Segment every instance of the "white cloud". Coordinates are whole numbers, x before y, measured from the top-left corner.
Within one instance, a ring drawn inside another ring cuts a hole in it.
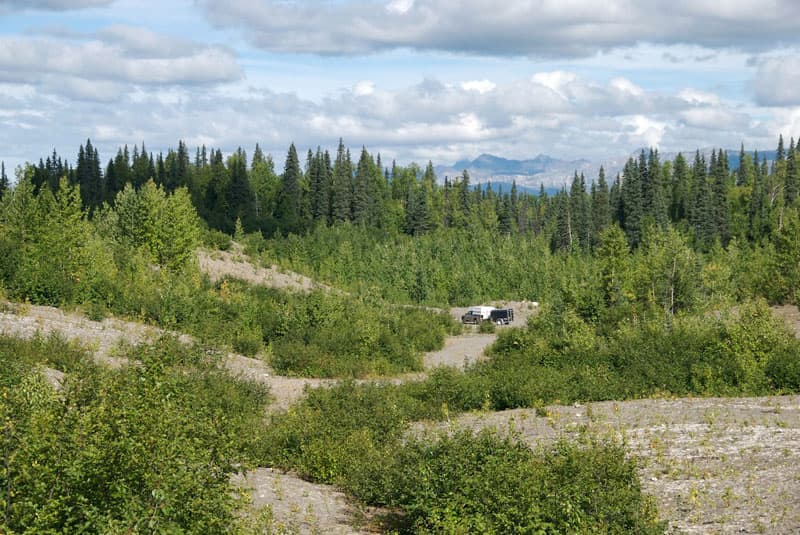
[[[760,104],[767,106],[790,106],[800,104],[800,57],[794,55],[768,58],[760,62],[753,84],[754,85],[756,101]]]
[[[205,47],[190,41],[156,33],[146,28],[126,25],[116,24],[103,29],[97,34],[97,38],[110,45],[117,45],[126,57],[161,58],[180,57],[192,54]]]
[[[611,80],[610,87],[620,92],[629,94],[633,96],[639,97],[643,95],[644,93],[643,89],[625,78],[618,77]]]
[[[353,89],[353,93],[357,96],[365,96],[372,95],[375,91],[375,83],[369,80],[364,80],[356,83]]]
[[[678,97],[691,104],[701,104],[720,105],[720,99],[718,95],[712,93],[691,88],[683,89],[678,93]]]
[[[82,42],[60,41],[38,37],[16,37],[0,36],[0,77],[6,81],[21,83],[43,84],[55,92],[59,92],[58,85],[49,81],[54,77],[65,77],[64,92],[77,96],[90,96],[93,92],[100,95],[114,83],[158,85],[183,84],[214,84],[239,80],[242,72],[234,56],[224,49],[198,46],[181,54],[172,49],[159,56],[154,48],[142,56],[142,47],[135,47],[133,53],[119,43],[109,43],[95,39]],[[97,83],[98,87],[93,90],[89,87],[89,83]],[[124,87],[119,85],[114,88],[118,90]]]
[[[493,90],[496,88],[496,84],[489,80],[483,79],[485,80],[472,80],[461,83],[461,88],[467,91],[475,91],[482,94]]]
[[[392,0],[386,4],[386,10],[392,13],[402,15],[406,13],[411,10],[414,5],[414,0]]]
[[[540,72],[531,77],[531,81],[535,83],[543,86],[551,90],[563,98],[568,98],[568,93],[565,89],[578,81],[578,76],[574,73],[562,71],[553,71],[551,72]]]
[[[638,139],[640,144],[644,146],[659,147],[667,127],[667,123],[641,115],[637,115],[632,117],[622,119],[622,124],[626,125],[630,130],[629,135],[634,142]]]
[[[740,0],[733,2],[682,0],[667,3],[660,0],[608,0],[600,8],[595,0],[521,0],[499,3],[482,0],[392,0],[385,4],[370,0],[345,0],[323,3],[311,0],[218,1],[198,0],[212,23],[220,27],[241,28],[256,46],[273,51],[331,54],[351,54],[404,48],[445,51],[481,55],[555,57],[585,57],[646,42],[660,45],[693,44],[708,49],[732,49],[763,50],[776,44],[797,43],[800,39],[797,29],[800,18],[800,4],[794,0],[773,0],[767,9],[761,0]],[[400,16],[386,17],[387,12]]]

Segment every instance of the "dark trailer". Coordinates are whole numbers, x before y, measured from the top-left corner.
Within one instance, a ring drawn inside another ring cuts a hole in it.
[[[490,321],[499,325],[508,324],[514,321],[514,311],[510,307],[505,309],[495,309],[490,312]]]

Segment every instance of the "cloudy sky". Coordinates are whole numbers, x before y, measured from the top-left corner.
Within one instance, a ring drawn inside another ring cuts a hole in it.
[[[242,145],[249,154],[257,141],[281,163],[292,140],[303,150],[319,145],[334,149],[340,135],[351,148],[363,146],[390,159],[446,164],[486,152],[510,158],[530,158],[542,153],[561,158],[604,160],[650,145],[669,151],[709,147],[774,148],[778,134],[800,135],[800,3],[795,0],[517,0],[133,0],[0,0],[0,158],[10,168],[56,150],[74,162],[78,145],[90,137],[105,162],[121,145],[146,143],[148,150],[166,150],[184,138],[191,148],[202,143],[229,152]]]

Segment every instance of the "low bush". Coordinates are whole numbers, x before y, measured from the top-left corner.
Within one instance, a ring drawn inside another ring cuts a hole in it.
[[[139,363],[111,371],[86,363],[73,365],[58,393],[30,363],[51,361],[50,351],[59,349],[58,342],[0,340],[0,506],[4,512],[0,522],[1,532],[184,532],[227,533],[237,525],[239,501],[235,499],[228,476],[248,461],[253,428],[261,420],[267,393],[261,386],[232,379],[197,350],[188,349],[176,341],[164,340],[152,347],[137,347],[125,356]]]
[[[642,533],[663,533],[665,527],[657,521],[654,504],[642,494],[635,463],[626,458],[624,448],[616,443],[593,440],[582,443],[563,441],[533,451],[513,438],[504,438],[487,431],[475,434],[470,431],[457,431],[453,434],[434,438],[412,439],[400,446],[384,465],[371,465],[375,471],[368,477],[377,483],[371,493],[361,497],[369,503],[400,509],[403,513],[398,526],[401,532],[416,533]]]
[[[428,382],[400,386],[348,383],[332,388],[309,391],[308,398],[271,422],[260,441],[262,462],[296,470],[312,480],[338,484],[366,504],[385,507],[399,514],[387,520],[391,529],[403,533],[555,533],[578,532],[615,533],[662,533],[651,502],[641,493],[635,464],[627,458],[623,447],[617,443],[588,440],[584,443],[560,442],[551,447],[532,450],[511,437],[504,438],[488,432],[457,431],[453,435],[407,437],[407,423],[422,418],[443,418],[449,415],[448,406],[470,393],[454,380],[456,371],[439,369]]]
[[[527,407],[537,398],[548,403],[638,398],[661,393],[679,395],[760,395],[793,388],[794,366],[800,366],[800,343],[771,313],[765,302],[754,301],[743,304],[727,312],[712,314],[679,315],[666,322],[661,318],[643,318],[638,322],[622,321],[613,330],[605,326],[595,328],[567,310],[546,310],[532,319],[526,329],[503,331],[491,351],[493,359],[472,366],[466,375],[481,377],[496,409]]]

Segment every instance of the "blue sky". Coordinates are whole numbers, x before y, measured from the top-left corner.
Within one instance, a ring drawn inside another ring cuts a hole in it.
[[[319,145],[334,149],[340,135],[350,147],[364,146],[388,159],[446,164],[486,152],[509,158],[527,158],[542,153],[566,159],[583,158],[600,161],[622,157],[643,146],[655,146],[665,152],[711,147],[773,148],[779,133],[788,138],[800,133],[800,3],[792,0],[649,0],[520,0],[504,3],[475,0],[231,0],[224,2],[205,0],[0,0],[0,158],[10,168],[56,150],[73,161],[79,144],[91,137],[105,162],[121,145],[144,144],[155,152],[177,146],[178,139],[232,151],[241,146],[251,153],[256,141],[281,164],[291,141],[302,150]]]

